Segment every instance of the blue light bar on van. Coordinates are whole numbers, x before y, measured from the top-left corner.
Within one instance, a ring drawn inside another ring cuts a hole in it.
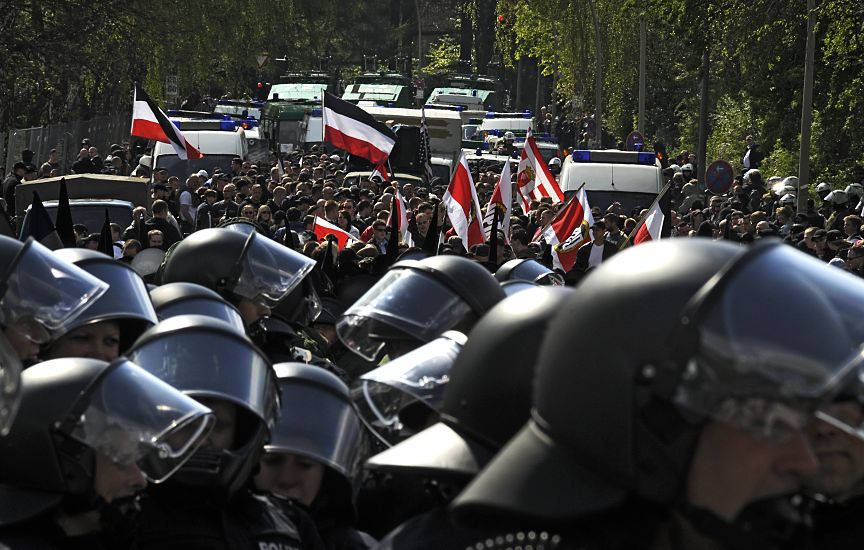
[[[574,150],[572,153],[573,162],[588,162],[607,163],[630,164],[636,164],[654,166],[656,162],[655,153],[647,152],[618,151],[614,150],[604,151]]]
[[[233,120],[227,119],[229,120],[224,120],[220,121],[220,130],[227,131],[234,131],[236,128],[236,124]]]
[[[312,109],[311,114],[312,117],[321,117],[322,115],[322,108],[318,107]]]
[[[523,118],[529,119],[533,117],[533,115],[530,110],[525,110],[522,115]]]

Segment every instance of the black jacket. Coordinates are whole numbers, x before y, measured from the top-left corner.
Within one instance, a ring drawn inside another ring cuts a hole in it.
[[[147,221],[143,226],[143,234],[141,240],[143,246],[147,248],[147,233],[152,230],[157,229],[163,232],[163,247],[166,251],[173,244],[180,241],[182,237],[177,229],[168,221],[164,219],[154,217]]]
[[[583,273],[588,269],[590,256],[593,242],[588,242],[581,247],[577,253],[577,257],[574,266],[574,271],[579,271]],[[618,247],[610,242],[604,240],[604,248],[602,258],[604,262],[614,255],[618,251]]]
[[[9,173],[2,183],[2,189],[3,197],[6,202],[6,210],[13,216],[16,209],[15,202],[15,187],[22,181],[13,173]]]

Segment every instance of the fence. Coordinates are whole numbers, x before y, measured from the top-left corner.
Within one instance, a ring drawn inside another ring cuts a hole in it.
[[[100,156],[104,157],[110,154],[109,147],[112,143],[121,143],[129,138],[132,117],[128,114],[95,117],[89,120],[53,124],[41,127],[14,130],[8,131],[8,139],[0,141],[0,161],[5,161],[0,173],[7,174],[15,163],[21,159],[22,150],[29,149],[35,152],[34,163],[37,167],[47,160],[49,151],[56,148],[60,155],[60,162],[64,174],[68,173],[72,165],[77,159],[83,139],[88,138],[93,146],[98,147]],[[3,141],[6,143],[4,156]]]

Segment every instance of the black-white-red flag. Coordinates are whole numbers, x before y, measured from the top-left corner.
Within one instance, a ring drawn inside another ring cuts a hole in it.
[[[383,163],[387,160],[396,142],[396,134],[384,124],[376,120],[373,116],[357,106],[326,92],[324,93],[322,114],[324,130],[324,141],[353,155],[365,158],[375,165]]]
[[[169,120],[167,116],[149,96],[145,91],[136,84],[133,99],[133,110],[131,135],[170,144],[173,146],[179,158],[184,160],[203,158],[204,155],[188,142],[178,128]]]

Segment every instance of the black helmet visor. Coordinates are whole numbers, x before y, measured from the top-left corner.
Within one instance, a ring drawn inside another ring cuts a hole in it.
[[[265,357],[251,345],[238,338],[227,337],[214,331],[202,330],[166,334],[135,345],[128,353],[130,359],[155,376],[190,396],[223,399],[248,410],[266,423],[272,423],[278,402],[277,393],[272,367]]]
[[[332,468],[349,479],[353,476],[361,446],[362,431],[361,424],[356,411],[350,402],[317,385],[293,381],[280,383],[282,395],[281,416],[272,430],[270,441],[264,448],[266,452],[299,454],[312,459]]]
[[[133,363],[121,358],[96,383],[87,396],[86,408],[82,411],[78,410],[79,404],[74,405],[65,426],[70,435],[91,448],[104,454],[119,466],[136,464],[151,483],[158,483],[166,479],[185,463],[207,436],[215,423],[215,417],[209,409],[150,374]]]
[[[87,262],[85,266],[88,272],[109,285],[108,290],[80,315],[52,335],[56,338],[73,329],[92,322],[107,320],[119,320],[128,319],[142,322],[141,332],[158,321],[143,279],[133,270],[121,263],[106,258],[105,262]],[[131,342],[139,335],[133,335]]]
[[[472,311],[470,305],[454,291],[426,273],[411,269],[391,269],[354,304],[346,311],[336,325],[337,334],[346,347],[370,361],[374,361],[386,342],[374,337],[378,323],[390,326],[422,342],[428,342],[445,331],[454,327]]]
[[[440,411],[445,390],[453,364],[466,340],[464,334],[454,331],[448,331],[438,338],[388,363],[361,376],[352,393],[363,421],[372,432],[387,445],[395,444],[404,434],[404,416],[399,416],[407,407],[419,403],[433,411]]]
[[[107,291],[109,285],[71,263],[62,260],[41,244],[29,238],[4,277],[5,290],[0,297],[0,323],[8,327],[18,318],[32,318],[49,330],[56,331],[72,320]]]
[[[239,278],[233,290],[235,294],[253,300],[261,300],[269,307],[273,308],[298,285],[314,267],[315,261],[255,232],[254,226],[247,224],[230,224],[223,229],[247,235],[247,240],[242,257],[238,260],[240,269]]]
[[[833,418],[826,408],[839,393],[859,395],[861,383],[860,374],[864,359],[864,281],[841,270],[835,269],[790,247],[777,243],[755,247],[708,283],[694,299],[684,315],[686,324],[698,333],[696,350],[689,358],[674,400],[682,407],[767,437],[782,435],[785,429],[802,427],[815,416],[844,424],[842,420]],[[846,426],[849,431],[863,433],[862,425]]]

